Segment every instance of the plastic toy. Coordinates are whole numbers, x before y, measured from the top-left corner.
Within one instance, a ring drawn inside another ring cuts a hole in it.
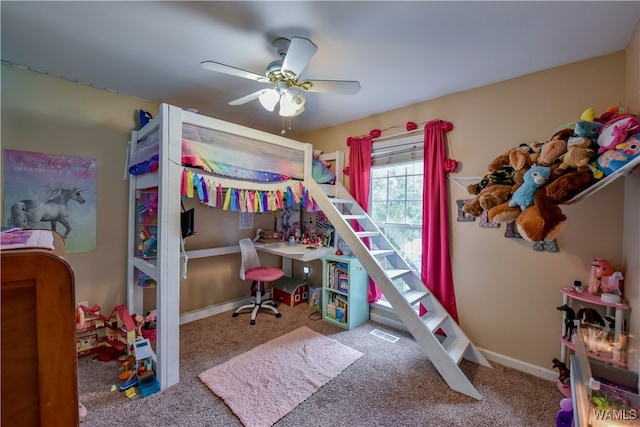
[[[143,258],[153,258],[157,256],[157,237],[154,235],[150,235],[147,231],[143,230],[139,233],[140,242],[141,241],[138,247],[140,254]]]
[[[622,291],[623,289],[622,284],[624,279],[621,272],[614,272],[612,275],[603,277],[601,279],[601,291],[604,293],[613,294],[617,295],[622,296]]]
[[[606,276],[610,276],[614,273],[614,269],[608,260],[603,259],[593,258],[592,265],[590,281],[588,289],[588,292],[593,295],[601,295],[601,279]]]
[[[571,398],[565,398],[560,401],[560,410],[557,415],[556,420],[556,427],[573,427],[573,404]]]
[[[569,340],[567,341],[572,341],[573,334],[576,328],[575,322],[576,316],[575,311],[570,307],[566,304],[562,305],[556,309],[565,312],[565,332],[563,338]]]
[[[559,370],[559,381],[564,384],[568,382],[570,378],[570,371],[567,367],[566,364],[555,358],[552,361],[552,367]]]

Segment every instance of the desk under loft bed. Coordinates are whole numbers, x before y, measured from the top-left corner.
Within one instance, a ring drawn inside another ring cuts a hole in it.
[[[163,389],[179,382],[179,343],[181,262],[181,233],[180,218],[182,197],[198,197],[202,203],[218,208],[254,212],[273,210],[299,202],[308,211],[318,210],[314,198],[334,195],[333,182],[341,183],[343,178],[344,156],[342,152],[326,153],[314,159],[312,145],[186,111],[174,106],[162,104],[156,117],[140,130],[131,132],[125,175],[129,180],[129,204],[127,292],[128,308],[131,313],[143,313],[143,287],[138,285],[141,274],[155,282],[157,317],[156,352],[156,375]],[[139,235],[138,223],[142,214],[154,216],[156,232],[153,257],[140,256],[138,251]],[[238,245],[186,252],[188,259],[239,253]],[[140,212],[140,196],[149,189],[158,189],[154,212]],[[200,215],[197,223],[205,222],[206,218]]]

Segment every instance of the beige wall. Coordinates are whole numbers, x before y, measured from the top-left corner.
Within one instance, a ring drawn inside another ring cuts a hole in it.
[[[623,258],[622,238],[624,180],[620,180],[581,203],[562,208],[569,219],[566,231],[559,239],[560,253],[536,253],[526,241],[503,238],[504,229],[482,229],[475,223],[455,222],[455,200],[469,197],[463,190],[451,185],[452,259],[461,324],[476,344],[485,349],[544,368],[559,354],[560,313],[554,308],[561,303],[560,287],[568,285],[576,277],[587,281],[591,257],[606,257],[619,267],[623,263],[635,276],[635,290],[628,291],[637,297],[638,272],[632,266],[638,258],[638,220],[626,219],[632,234],[625,230],[625,254]],[[125,149],[137,110],[141,108],[155,113],[158,105],[125,96],[2,65],[2,147],[97,158],[98,190],[98,215],[97,248],[95,252],[69,255],[69,260],[75,271],[77,301],[87,300],[108,309],[126,300],[127,183],[122,179]],[[456,159],[461,163],[460,176],[481,176],[490,159],[498,153],[521,143],[550,137],[555,126],[577,120],[584,109],[592,105],[600,113],[608,106],[622,101],[637,108],[640,98],[625,91],[625,72],[629,67],[624,51],[426,102],[311,134],[293,136],[328,151],[341,149],[347,152],[346,137],[366,133],[374,129],[439,118],[453,122],[455,127],[450,136]],[[227,256],[214,260],[196,260],[189,264],[190,280],[181,287],[181,312],[191,311],[247,293],[237,285],[238,256]],[[198,234],[189,240],[190,248],[208,247],[213,243],[232,244],[247,231],[237,231],[237,215],[197,206],[196,221]],[[625,191],[638,193],[638,175],[636,171]],[[638,218],[638,198],[630,197],[626,205],[632,204]],[[274,221],[268,216],[260,216],[256,225]],[[637,31],[630,49],[637,53]],[[606,217],[599,213],[604,205],[607,209]],[[627,73],[626,86],[633,86]]]
[[[556,309],[562,302],[560,288],[571,284],[574,278],[588,282],[591,260],[595,257],[608,258],[617,268],[622,268],[622,235],[624,179],[618,181],[579,204],[562,207],[568,218],[566,232],[558,239],[559,253],[535,252],[528,241],[504,238],[504,226],[498,229],[479,228],[478,222],[456,222],[456,200],[470,197],[465,191],[454,185],[450,185],[451,250],[459,318],[462,327],[481,348],[543,368],[549,368],[552,358],[559,356],[560,345],[557,337],[561,329],[561,314]],[[462,164],[456,176],[479,176],[485,174],[487,164],[498,154],[521,143],[550,138],[556,126],[577,120],[586,108],[592,106],[601,114],[607,106],[625,102],[625,51],[614,54],[556,68],[426,102],[349,123],[319,132],[295,137],[327,151],[341,149],[348,152],[345,142],[348,136],[367,134],[373,128],[382,129],[412,121],[418,123],[437,118],[448,120],[454,124],[454,129],[449,135],[455,158]],[[601,212],[606,206],[606,216]]]
[[[157,106],[147,102],[5,65],[2,65],[2,106],[1,144],[3,149],[17,149],[46,153],[83,156],[96,159],[97,183],[97,212],[96,251],[86,253],[70,254],[68,259],[75,273],[76,285],[76,300],[100,305],[105,311],[109,311],[117,304],[126,303],[126,287],[128,183],[123,179],[125,153],[131,130],[135,127],[135,115],[140,107],[156,114]]]

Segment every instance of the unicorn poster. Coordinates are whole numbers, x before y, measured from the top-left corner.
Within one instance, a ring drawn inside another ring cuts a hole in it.
[[[96,160],[90,158],[49,154],[15,150],[4,150],[4,199],[3,216],[6,226],[12,227],[50,229],[56,231],[65,238],[67,253],[89,252],[96,249]]]

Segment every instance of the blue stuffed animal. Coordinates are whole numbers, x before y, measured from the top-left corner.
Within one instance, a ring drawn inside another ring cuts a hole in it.
[[[522,211],[533,204],[533,199],[535,191],[540,187],[546,183],[550,176],[551,172],[551,168],[540,166],[533,166],[525,173],[523,183],[514,193],[509,203],[510,208],[511,207],[519,206]]]

